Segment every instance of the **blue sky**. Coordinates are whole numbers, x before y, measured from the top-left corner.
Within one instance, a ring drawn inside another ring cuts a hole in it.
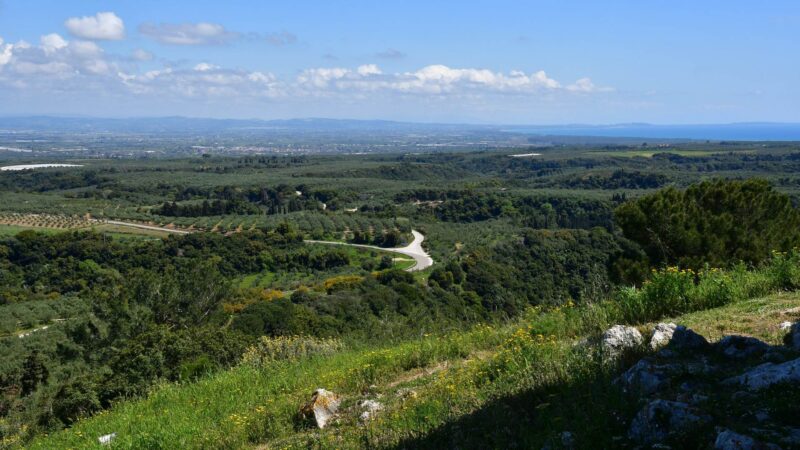
[[[83,1],[0,0],[0,115],[50,114],[122,117],[172,115],[255,118],[323,117],[451,122],[548,124],[644,122],[659,123],[716,123],[748,121],[800,122],[800,2],[779,0],[764,2],[730,0],[724,1],[395,1],[391,2],[329,1],[261,2],[249,1]]]

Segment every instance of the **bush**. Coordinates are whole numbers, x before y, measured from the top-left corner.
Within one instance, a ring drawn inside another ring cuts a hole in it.
[[[271,337],[263,336],[257,344],[248,348],[242,357],[241,364],[257,367],[263,367],[275,361],[287,361],[296,360],[314,355],[329,355],[339,351],[344,347],[339,339],[325,339],[306,336],[289,336]]]

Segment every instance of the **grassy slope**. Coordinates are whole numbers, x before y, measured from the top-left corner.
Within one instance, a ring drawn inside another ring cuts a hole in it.
[[[601,318],[594,323],[580,307],[544,312],[534,310],[513,324],[495,328],[483,325],[444,337],[425,337],[391,347],[354,349],[328,357],[278,364],[262,371],[241,367],[186,385],[161,385],[147,399],[120,403],[111,411],[80,422],[72,428],[32,442],[31,448],[70,448],[95,446],[98,436],[117,431],[114,448],[281,448],[416,447],[469,446],[469,436],[480,437],[481,445],[503,447],[514,441],[524,446],[540,446],[563,429],[584,430],[583,435],[609,440],[615,434],[624,434],[624,428],[609,415],[582,406],[586,400],[625,411],[626,406],[609,383],[612,374],[572,345],[581,334],[605,326]],[[784,312],[800,305],[800,293],[780,293],[672,318],[713,339],[732,333],[753,335],[774,344],[780,342],[779,322],[798,319],[800,314]],[[323,431],[305,428],[294,421],[294,413],[316,387],[324,387],[344,396],[344,410],[337,424]],[[366,426],[358,424],[357,400],[377,397],[387,409]],[[581,327],[566,326],[578,315],[583,317]],[[414,395],[397,395],[402,388],[413,388]],[[590,443],[601,446],[615,444],[610,441]]]

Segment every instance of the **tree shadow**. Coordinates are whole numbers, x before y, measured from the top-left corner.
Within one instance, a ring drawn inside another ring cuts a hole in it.
[[[626,418],[636,413],[636,402],[627,397],[612,382],[611,376],[607,373],[593,374],[587,373],[573,378],[572,382],[544,386],[539,388],[526,390],[494,399],[473,412],[446,423],[427,433],[407,438],[389,448],[398,449],[533,449],[585,448],[589,449],[624,448],[631,446],[624,437],[627,429]]]

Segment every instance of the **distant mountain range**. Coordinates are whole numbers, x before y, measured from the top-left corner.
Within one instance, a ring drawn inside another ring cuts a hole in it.
[[[421,123],[378,120],[353,120],[316,118],[279,120],[191,118],[183,117],[117,118],[64,117],[47,116],[29,116],[25,117],[0,117],[0,131],[85,132],[139,133],[154,134],[194,134],[252,132],[303,133],[336,133],[340,132],[371,133],[501,133],[537,136],[578,136],[612,138],[673,139],[711,140],[786,141],[800,141],[800,123],[779,123],[763,122],[722,124],[660,125],[641,123],[602,125],[573,124],[569,125],[516,125],[510,126],[496,125]]]

